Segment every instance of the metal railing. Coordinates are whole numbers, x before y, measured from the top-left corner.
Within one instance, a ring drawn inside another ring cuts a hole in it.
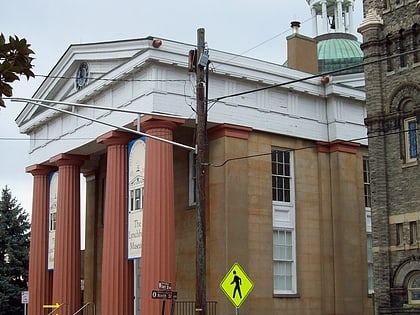
[[[64,303],[63,303],[59,305],[50,312],[49,311],[48,315],[51,315],[59,309],[64,305],[66,304]]]
[[[176,311],[175,315],[194,315],[196,314],[195,309],[195,302],[193,301],[175,301],[176,307],[175,306]],[[215,301],[207,301],[206,304],[207,310],[206,315],[217,315],[217,308],[216,310],[217,302]]]
[[[86,310],[88,311],[88,306],[92,306],[93,313],[91,314],[95,315],[96,315],[96,308],[94,303],[92,302],[88,302],[85,304],[79,309],[74,313],[72,314],[74,315],[78,314],[83,311]],[[83,312],[82,314],[87,315],[88,315],[91,313],[87,312],[88,313]]]

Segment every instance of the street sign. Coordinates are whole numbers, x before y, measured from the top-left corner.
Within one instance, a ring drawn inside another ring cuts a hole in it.
[[[169,299],[167,300],[173,299],[177,299],[177,293],[176,291],[160,290],[152,290],[152,299]]]
[[[254,284],[242,268],[238,263],[234,263],[233,265],[223,279],[220,284],[221,289],[233,304],[237,308],[239,308],[253,288]]]
[[[159,281],[158,284],[158,288],[162,290],[171,290],[171,283],[166,281]]]
[[[29,291],[22,291],[21,294],[21,303],[24,304],[28,304],[29,302]]]

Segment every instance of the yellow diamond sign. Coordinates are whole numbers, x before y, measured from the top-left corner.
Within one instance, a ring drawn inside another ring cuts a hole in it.
[[[222,290],[234,305],[237,308],[239,308],[253,288],[254,284],[241,267],[238,263],[234,263],[220,284]]]

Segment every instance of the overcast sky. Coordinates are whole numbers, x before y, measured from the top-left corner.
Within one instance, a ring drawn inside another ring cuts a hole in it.
[[[311,37],[310,10],[306,0],[258,0],[217,0],[203,1],[181,0],[153,0],[149,1],[135,0],[82,0],[62,1],[58,0],[14,1],[0,0],[0,32],[6,36],[16,35],[27,39],[35,53],[34,70],[35,75],[47,75],[68,47],[72,44],[138,38],[150,36],[195,44],[197,29],[203,27],[210,52],[215,49],[282,64],[286,58],[286,37],[291,34],[290,22],[294,20],[302,22],[301,33]],[[9,187],[24,209],[30,212],[32,196],[32,175],[26,174],[24,169],[29,164],[27,155],[29,144],[26,135],[21,135],[14,120],[23,108],[23,104],[6,102],[7,108],[0,110],[0,188]],[[13,84],[15,97],[31,97],[42,82],[42,76],[27,81],[23,76],[20,82]],[[362,17],[362,0],[355,0],[355,21],[357,27]]]

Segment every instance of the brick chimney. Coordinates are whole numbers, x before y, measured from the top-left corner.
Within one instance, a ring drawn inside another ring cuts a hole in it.
[[[292,34],[286,38],[287,40],[287,61],[288,67],[299,70],[315,74],[318,73],[317,43],[315,39],[299,34],[300,22],[296,21],[291,21]]]

